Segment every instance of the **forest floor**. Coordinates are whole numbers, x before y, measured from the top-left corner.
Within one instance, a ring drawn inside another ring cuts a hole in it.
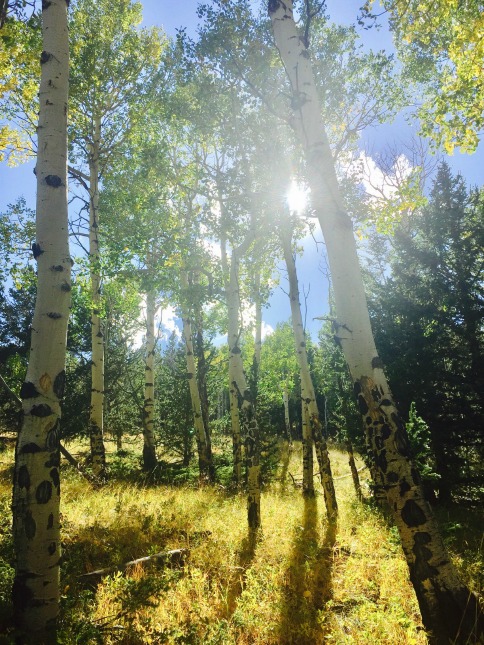
[[[117,458],[117,471],[108,484],[97,491],[67,464],[63,464],[61,509],[63,549],[60,643],[85,645],[119,643],[127,645],[154,643],[220,645],[279,644],[316,645],[320,643],[415,645],[427,643],[396,530],[372,504],[356,500],[346,454],[334,448],[330,452],[340,513],[337,525],[328,525],[319,483],[314,499],[304,499],[294,482],[301,479],[301,450],[297,444],[285,468],[281,466],[272,483],[266,484],[262,498],[262,531],[255,543],[247,537],[245,496],[217,486],[198,487],[195,482],[172,486],[128,481],[124,475],[132,469],[133,455],[128,452],[123,459]],[[441,512],[441,524],[453,557],[463,576],[476,591],[481,592],[483,560],[477,515],[456,507]],[[0,645],[11,642],[8,635],[11,624],[10,588],[13,576],[10,525],[12,450],[0,452],[0,635]],[[138,564],[104,577],[82,578],[84,573],[173,549],[187,549],[183,556],[170,563],[159,559],[145,566]],[[367,470],[359,472],[368,497]]]

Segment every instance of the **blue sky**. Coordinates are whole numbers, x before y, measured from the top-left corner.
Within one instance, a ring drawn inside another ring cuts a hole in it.
[[[314,317],[323,315],[327,310],[327,282],[323,272],[325,266],[322,244],[316,246],[312,240],[305,245],[304,259],[298,259],[298,268],[301,292],[310,290],[307,300],[307,320],[309,329],[314,333],[320,327],[320,322],[312,322]],[[174,36],[176,28],[185,27],[190,35],[195,35],[197,24],[196,7],[199,0],[144,0],[144,25],[161,25],[168,34]],[[16,168],[7,168],[4,164],[0,164],[0,209],[4,209],[6,205],[21,195],[25,196],[31,208],[35,206],[35,178],[33,174],[34,162]],[[412,128],[406,124],[403,118],[398,118],[394,123],[373,128],[365,132],[361,143],[371,147],[377,151],[389,142],[397,144],[412,135]],[[484,154],[481,146],[477,153],[473,156],[456,154],[449,160],[454,171],[460,172],[471,185],[484,185]],[[349,24],[354,23],[362,0],[328,0],[327,5],[331,17],[334,21]],[[280,289],[276,289],[270,303],[270,308],[264,311],[264,321],[274,328],[278,321],[288,320],[290,313],[287,295]],[[391,37],[385,28],[379,32],[372,30],[362,32],[368,46],[378,49],[392,50]],[[260,2],[253,0],[252,4],[257,7]],[[281,285],[285,288],[285,280],[282,276]]]

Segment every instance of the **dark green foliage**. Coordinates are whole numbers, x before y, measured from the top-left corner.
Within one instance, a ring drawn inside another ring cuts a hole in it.
[[[357,409],[354,399],[353,387],[342,351],[335,340],[335,334],[332,322],[329,320],[324,322],[319,333],[319,346],[314,349],[314,362],[313,377],[318,395],[318,404],[325,424],[327,436],[339,442],[350,441],[363,455],[365,451],[361,420],[361,415]]]
[[[431,502],[434,498],[433,488],[440,478],[440,476],[436,471],[435,458],[431,443],[431,434],[427,424],[417,413],[414,403],[412,401],[409,412],[409,419],[406,427],[411,448],[412,459],[420,474],[422,482],[427,497]]]
[[[181,460],[185,467],[189,465],[193,452],[193,443],[194,433],[192,408],[188,384],[186,377],[186,363],[184,349],[173,332],[164,353],[156,360],[155,373],[156,411],[155,432],[162,447],[171,455],[174,460]]]
[[[390,254],[391,275],[373,275],[372,297],[369,304],[378,350],[388,370],[391,386],[400,408],[408,412],[412,402],[428,425],[437,473],[441,476],[437,483],[440,498],[448,500],[451,494],[463,496],[477,496],[482,483],[482,462],[479,457],[483,447],[482,422],[484,407],[484,193],[467,190],[461,177],[453,177],[445,163],[439,169],[427,207],[410,215],[395,233]]]
[[[6,627],[10,622],[12,618],[11,595],[11,591],[14,578],[13,557],[13,544],[11,534],[10,499],[4,498],[0,500],[0,634],[4,632]]]
[[[16,285],[9,288],[7,294],[3,292],[0,295],[0,363],[4,365],[10,357],[17,355],[26,356],[30,345],[30,330],[33,314],[33,308],[36,290],[35,283],[35,274],[30,266],[17,275]]]

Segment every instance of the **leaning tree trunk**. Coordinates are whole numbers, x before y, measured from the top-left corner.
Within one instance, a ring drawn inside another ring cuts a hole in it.
[[[145,377],[144,390],[143,415],[143,469],[147,471],[152,471],[157,465],[156,447],[154,433],[154,407],[155,403],[154,380],[154,358],[156,345],[155,338],[156,293],[152,289],[146,293],[146,328],[145,351]]]
[[[183,336],[185,344],[185,352],[187,368],[187,378],[189,386],[197,445],[199,461],[199,470],[200,480],[210,480],[213,470],[211,460],[211,456],[207,439],[207,434],[202,411],[201,400],[196,376],[197,372],[194,355],[191,321],[188,315],[188,306],[184,303],[182,311]],[[186,296],[186,292],[189,285],[187,271],[182,271],[181,276],[181,284]]]
[[[307,408],[310,436],[313,440],[320,470],[320,477],[323,490],[328,517],[333,518],[337,516],[338,510],[327,445],[322,433],[322,425],[316,401],[315,391],[310,372],[306,346],[306,340],[300,305],[298,283],[295,262],[291,246],[291,234],[285,229],[280,231],[280,236],[286,265],[288,273],[289,291],[293,330],[295,342],[296,355],[300,371],[302,402]],[[306,425],[303,418],[303,448],[304,446],[304,429]]]
[[[354,456],[353,447],[351,440],[347,439],[345,442],[345,446],[348,454],[348,462],[350,469],[357,499],[360,500],[362,499],[362,495],[361,486],[357,469]]]
[[[239,416],[246,449],[248,508],[248,521],[249,529],[254,530],[259,528],[261,523],[260,510],[260,463],[259,430],[256,418],[251,392],[248,386],[244,371],[241,350],[239,343],[240,337],[239,319],[240,303],[239,284],[238,280],[239,260],[248,249],[254,238],[252,231],[237,249],[233,249],[230,270],[230,275],[227,293],[228,315],[229,371],[233,380],[230,385],[237,391]]]
[[[105,457],[105,449],[103,436],[104,386],[104,335],[101,314],[101,288],[100,265],[99,236],[99,156],[101,131],[100,118],[96,117],[94,122],[93,139],[90,148],[89,164],[90,176],[89,192],[90,200],[90,218],[89,241],[91,290],[92,311],[91,316],[91,345],[92,349],[91,386],[91,400],[89,424],[89,431],[93,474],[100,479],[104,477],[106,464]]]
[[[294,22],[292,0],[269,0],[268,7],[276,43],[292,87],[294,115],[293,124],[305,153],[312,204],[320,222],[326,244],[334,291],[337,317],[337,334],[350,370],[358,403],[383,481],[388,501],[394,515],[424,623],[431,642],[446,644],[453,639],[462,642],[478,638],[484,631],[484,618],[477,599],[460,580],[448,556],[430,507],[424,498],[418,473],[411,463],[405,426],[394,403],[384,374],[382,362],[376,352],[357,255],[351,220],[346,212],[338,184],[332,156],[321,115],[319,99],[312,72],[309,53]]]
[[[67,3],[63,0],[53,0],[42,4],[43,51],[41,57],[41,82],[39,96],[38,152],[36,169],[37,181],[36,238],[33,249],[38,268],[37,293],[32,327],[31,348],[26,379],[21,388],[23,419],[17,442],[13,492],[13,536],[15,555],[15,575],[13,587],[13,604],[19,642],[38,645],[56,642],[56,625],[59,608],[59,580],[61,551],[59,512],[60,490],[59,472],[60,402],[64,391],[66,342],[71,290],[70,277],[72,263],[69,252],[67,210],[67,119],[69,56],[67,18]]]

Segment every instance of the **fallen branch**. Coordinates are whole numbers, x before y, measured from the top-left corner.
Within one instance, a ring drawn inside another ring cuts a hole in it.
[[[297,488],[301,488],[302,486],[302,480],[298,481],[300,482],[296,481],[296,480],[290,471],[288,471],[288,473],[290,476],[293,482],[293,485]]]
[[[189,553],[189,549],[183,548],[159,553],[133,560],[120,565],[116,565],[83,574],[79,576],[79,579],[87,580],[91,580],[95,578],[101,578],[114,572],[119,571],[125,571],[130,567],[136,565],[143,565],[147,563],[158,562],[162,564],[178,565],[183,566],[185,559]]]
[[[334,477],[333,480],[339,480],[344,478],[349,477],[353,474],[352,473],[348,473],[346,474],[338,477]],[[366,468],[368,467],[365,465],[364,465],[358,469],[357,468],[357,472],[360,472]]]
[[[9,386],[4,379],[2,375],[0,375],[0,384],[13,400],[20,406],[22,405],[22,401],[21,400],[18,396]]]
[[[81,465],[65,447],[60,443],[59,446],[60,452],[68,462],[71,465],[77,470],[80,475],[92,484],[96,485],[100,484],[99,480],[93,475],[85,471]]]
[[[0,441],[2,441],[6,443],[14,443],[17,441],[17,437],[16,435],[12,436],[13,435],[0,435]]]

